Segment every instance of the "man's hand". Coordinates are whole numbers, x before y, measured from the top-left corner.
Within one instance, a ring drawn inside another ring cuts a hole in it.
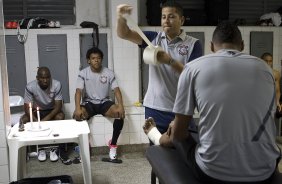
[[[172,59],[170,55],[164,51],[159,51],[157,54],[157,59],[159,63],[164,64],[170,64],[170,62]]]
[[[281,111],[281,104],[279,103],[277,103],[277,108],[280,113]]]
[[[125,14],[131,14],[133,7],[127,4],[121,4],[117,6],[117,15],[119,16],[123,16]]]
[[[78,121],[82,121],[83,120],[87,118],[82,116],[84,116],[83,113],[82,109],[80,108],[77,109],[76,108],[73,114],[73,118]]]
[[[160,139],[160,145],[166,147],[173,147],[173,145],[171,137],[171,131],[174,124],[174,121],[172,121],[169,125],[168,129],[167,130],[163,135],[162,133],[162,137]]]
[[[118,114],[114,115],[118,118],[124,119],[125,117],[125,111],[123,105],[119,104],[117,104],[117,109],[116,113]]]

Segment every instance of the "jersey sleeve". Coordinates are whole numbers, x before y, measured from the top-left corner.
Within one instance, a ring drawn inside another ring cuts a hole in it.
[[[58,81],[56,88],[55,95],[55,100],[63,100],[62,90],[62,86],[60,82]]]
[[[31,86],[28,84],[27,83],[25,90],[24,99],[24,103],[28,103],[27,104],[31,102],[33,102],[33,94]]]
[[[145,31],[143,32],[145,35],[149,40],[151,42],[155,39],[158,33],[153,31]],[[148,46],[146,42],[143,40],[141,45],[139,45],[140,48],[144,48]]]
[[[202,46],[199,40],[197,40],[194,45],[193,51],[192,52],[189,58],[189,61],[191,61],[197,58],[202,56],[203,54]]]
[[[117,87],[119,87],[115,76],[113,72],[111,72],[111,75],[109,83],[110,82],[111,89],[113,90]]]
[[[79,72],[76,83],[76,88],[80,89],[84,89],[85,83],[85,74],[84,76],[85,71],[84,73],[83,70]]]

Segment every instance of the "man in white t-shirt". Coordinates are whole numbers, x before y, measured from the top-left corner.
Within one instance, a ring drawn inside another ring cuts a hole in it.
[[[234,182],[255,183],[269,183],[276,170],[280,155],[279,149],[275,142],[276,130],[274,120],[274,113],[276,108],[275,91],[275,80],[271,68],[263,61],[259,58],[242,53],[244,45],[240,31],[237,26],[229,22],[222,22],[216,28],[213,34],[211,45],[211,49],[214,53],[199,58],[187,64],[179,79],[177,93],[173,111],[176,115],[167,132],[161,135],[154,126],[153,118],[148,119],[143,128],[145,132],[154,143],[163,146],[170,147],[174,146],[181,154],[188,167],[198,180],[204,183],[230,183]],[[198,108],[200,116],[198,127],[199,137],[199,143],[196,142],[188,131],[188,127],[189,123],[192,119],[195,107]]]
[[[103,159],[103,161],[109,161],[115,163],[121,163],[121,159],[117,159],[117,141],[124,124],[125,111],[123,106],[122,95],[113,71],[107,68],[102,66],[103,52],[99,48],[93,47],[88,50],[86,56],[89,66],[79,72],[77,80],[75,98],[75,110],[73,114],[74,119],[79,120],[89,119],[94,116],[98,114],[108,117],[115,118],[113,125],[113,133],[112,138],[109,142],[109,159]],[[109,91],[113,90],[117,101],[116,105],[110,98]]]

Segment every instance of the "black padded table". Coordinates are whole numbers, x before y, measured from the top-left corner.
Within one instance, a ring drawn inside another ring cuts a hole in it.
[[[154,172],[158,178],[161,183],[162,184],[202,184],[194,178],[194,177],[182,160],[180,156],[176,150],[171,148],[166,148],[159,146],[150,146],[147,150],[146,152],[146,156],[148,160],[151,165]],[[277,173],[275,177],[273,182],[270,184],[282,184],[282,173]]]

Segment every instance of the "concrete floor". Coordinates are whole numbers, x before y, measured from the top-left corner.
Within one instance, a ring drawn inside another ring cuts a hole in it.
[[[135,152],[123,153],[120,158],[123,160],[123,164],[116,164],[104,162],[101,161],[102,157],[108,157],[107,154],[102,154],[91,157],[91,161],[92,177],[93,184],[150,184],[150,179],[151,167],[146,159],[143,151],[141,151]],[[67,175],[71,176],[75,184],[83,184],[83,176],[82,171],[81,164],[77,164],[65,165],[59,160],[58,162],[50,162],[49,158],[44,162],[40,162],[35,158],[31,158],[27,165],[27,172],[28,177],[46,177],[50,176]],[[74,159],[74,154],[70,154],[69,158]]]
[[[123,164],[115,164],[103,162],[101,160],[102,157],[106,157],[105,152],[108,148],[103,148],[98,150],[94,150],[94,155],[91,159],[92,178],[93,184],[150,184],[150,178],[151,168],[148,162],[145,157],[144,152],[147,145],[143,145],[140,151],[140,146],[137,150],[136,148],[129,150],[125,148],[120,149],[123,153],[120,158],[123,160]],[[28,173],[28,177],[46,177],[50,176],[67,175],[71,176],[75,184],[83,184],[83,178],[81,165],[79,164],[64,165],[61,161],[56,162],[52,162],[48,159],[44,162],[40,162],[35,158],[31,158],[27,165]],[[278,141],[280,148],[282,148],[282,136]],[[280,172],[282,172],[282,161],[280,161],[279,168]],[[70,153],[70,158],[73,159],[75,155]],[[92,152],[93,155],[93,149]]]

